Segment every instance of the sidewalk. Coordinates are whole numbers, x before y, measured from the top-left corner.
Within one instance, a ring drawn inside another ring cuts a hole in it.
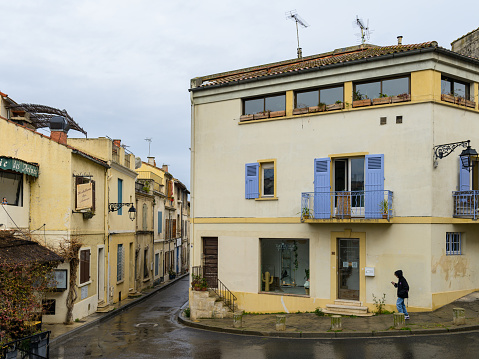
[[[181,313],[178,320],[188,326],[215,331],[240,334],[276,337],[309,338],[375,337],[386,336],[432,334],[466,331],[479,330],[479,292],[475,292],[432,312],[416,312],[410,313],[411,320],[406,320],[406,326],[400,330],[393,329],[393,314],[387,314],[368,317],[362,317],[348,316],[342,317],[342,331],[330,331],[331,318],[327,316],[318,316],[313,313],[298,313],[286,314],[286,331],[275,331],[276,314],[244,314],[242,328],[233,328],[233,318],[217,319],[200,319],[192,322]],[[465,308],[466,318],[466,325],[453,325],[453,308]]]
[[[115,309],[107,313],[95,313],[69,325],[61,324],[54,324],[42,323],[42,331],[51,331],[50,338],[50,344],[55,344],[69,338],[78,332],[89,328],[97,324],[107,320],[115,316],[137,304],[145,300],[152,295],[190,274],[186,273],[177,277],[174,279],[161,284],[158,286],[143,291],[141,296],[136,298],[128,298],[112,305]]]

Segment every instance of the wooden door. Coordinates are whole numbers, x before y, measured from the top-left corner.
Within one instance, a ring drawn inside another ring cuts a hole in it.
[[[203,275],[206,279],[210,288],[216,288],[217,284],[218,272],[218,237],[203,237]]]

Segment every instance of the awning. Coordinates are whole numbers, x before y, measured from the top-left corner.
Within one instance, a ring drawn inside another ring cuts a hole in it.
[[[30,163],[26,162],[22,160],[10,157],[6,157],[0,156],[0,170],[10,170],[19,173],[28,175],[34,177],[38,177],[39,168],[38,164]]]

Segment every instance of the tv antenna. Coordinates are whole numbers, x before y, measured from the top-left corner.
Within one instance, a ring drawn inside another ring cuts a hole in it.
[[[369,20],[367,21],[367,25],[365,25],[365,22],[357,16],[356,15],[356,20],[354,23],[354,25],[358,26],[360,28],[361,32],[361,45],[365,44],[368,39],[369,41],[371,31],[369,28]]]
[[[297,50],[297,54],[298,58],[302,58],[302,49],[300,46],[299,39],[299,35],[298,24],[305,28],[309,27],[309,25],[298,15],[296,10],[292,10],[290,11],[285,13],[287,19],[292,19],[296,22],[297,40],[298,46]]]
[[[145,138],[145,141],[149,142],[148,143],[149,150],[148,155],[149,158],[150,156],[150,150],[152,139],[153,138]]]

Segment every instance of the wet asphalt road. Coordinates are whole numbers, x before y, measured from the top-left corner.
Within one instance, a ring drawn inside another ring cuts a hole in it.
[[[286,339],[245,336],[219,333],[185,327],[177,322],[176,317],[180,307],[188,300],[188,279],[185,277],[136,306],[106,322],[102,323],[83,332],[67,341],[51,347],[50,358],[187,358],[202,359],[235,358],[261,359],[272,358],[386,358],[390,359],[397,358],[479,358],[479,332],[473,332],[412,337],[320,340],[316,339]]]

